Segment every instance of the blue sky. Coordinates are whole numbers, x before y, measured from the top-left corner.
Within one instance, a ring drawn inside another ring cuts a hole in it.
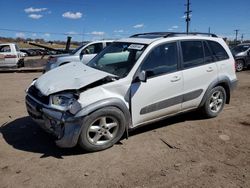
[[[78,41],[87,40],[92,40],[106,38],[120,38],[129,36],[129,35],[141,32],[164,31],[185,31],[185,20],[184,16],[186,0],[1,0],[0,5],[1,9],[0,14],[0,36],[7,37],[40,38],[47,40],[65,40],[66,35],[71,35],[73,39]],[[191,24],[191,31],[204,32],[208,32],[209,26],[212,32],[224,37],[233,38],[235,37],[234,29],[239,29],[239,38],[243,33],[245,39],[250,39],[250,0],[190,0],[192,13]]]

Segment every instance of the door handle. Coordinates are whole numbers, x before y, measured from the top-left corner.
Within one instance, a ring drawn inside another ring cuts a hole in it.
[[[180,78],[182,77],[176,76],[174,76],[171,80],[171,82],[176,82],[182,79]]]
[[[211,67],[209,67],[206,71],[208,72],[212,72],[214,69]]]

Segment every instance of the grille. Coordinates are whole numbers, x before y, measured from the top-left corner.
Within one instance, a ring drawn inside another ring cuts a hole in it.
[[[44,104],[48,105],[49,103],[49,97],[47,96],[42,95],[42,94],[34,85],[30,87],[28,91],[29,95],[30,95],[36,99],[37,100]]]

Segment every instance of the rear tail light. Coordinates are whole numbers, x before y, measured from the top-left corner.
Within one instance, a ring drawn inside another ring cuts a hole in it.
[[[17,56],[15,55],[6,55],[3,57],[8,58],[17,58]]]

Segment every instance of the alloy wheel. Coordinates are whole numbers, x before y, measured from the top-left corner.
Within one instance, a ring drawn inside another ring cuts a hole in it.
[[[94,145],[103,145],[109,142],[115,138],[118,132],[119,126],[119,124],[116,118],[109,116],[102,116],[104,117],[100,117],[93,121],[93,122],[89,127],[87,131],[87,138],[90,143]]]
[[[218,91],[216,91],[212,94],[210,99],[209,106],[210,110],[214,113],[216,113],[220,111],[223,105],[223,99],[224,101],[223,94],[222,92],[217,90]]]

